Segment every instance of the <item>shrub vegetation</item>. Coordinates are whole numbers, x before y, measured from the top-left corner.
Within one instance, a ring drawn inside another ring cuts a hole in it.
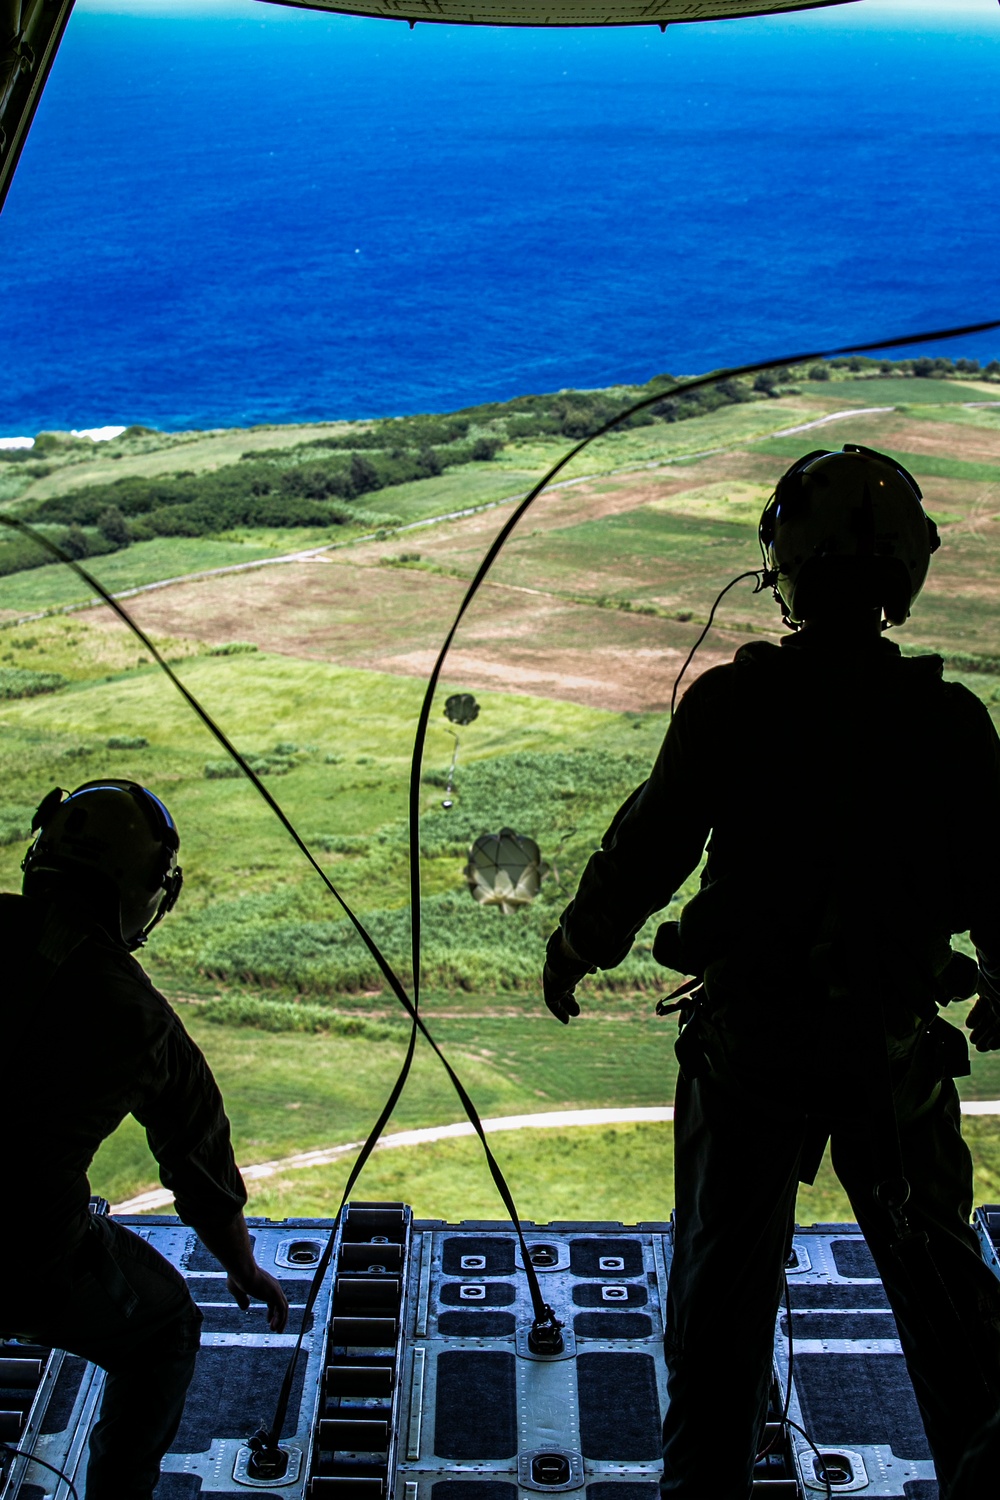
[[[400,1040],[403,1029],[398,1023],[376,1022],[357,1016],[339,1014],[327,1007],[316,1004],[261,1000],[251,996],[238,996],[215,1001],[205,1008],[204,1015],[211,1024],[249,1026],[262,1030],[276,1032],[325,1033],[336,1036],[357,1037],[376,1042]]]
[[[677,380],[664,374],[646,384],[601,391],[567,391],[478,406],[455,414],[382,419],[346,433],[307,440],[293,447],[249,450],[238,460],[207,472],[176,471],[173,476],[136,476],[70,489],[26,505],[22,517],[45,531],[75,560],[101,555],[159,537],[208,537],[246,528],[335,528],[349,524],[381,529],[399,524],[397,516],[359,504],[361,499],[392,487],[432,478],[455,466],[492,462],[508,443],[544,439],[577,440],[592,432],[645,395],[663,391],[663,400],[628,421],[630,427],[676,422],[756,397],[748,383],[727,379],[677,400],[669,395]],[[0,576],[42,566],[51,558],[25,539],[14,537],[0,548]],[[76,458],[75,446],[42,436],[35,445],[66,460]]]
[[[27,842],[31,837],[31,824],[35,809],[24,806],[7,806],[0,809],[0,846],[6,846],[16,843]]]
[[[31,697],[53,692],[65,686],[68,679],[58,673],[42,672],[10,667],[0,667],[0,699],[7,700]]]
[[[437,989],[489,993],[526,991],[537,984],[539,953],[580,871],[617,805],[647,775],[648,763],[639,757],[586,750],[522,752],[471,763],[462,770],[453,809],[433,808],[421,821],[421,850],[438,888],[422,904],[423,983]],[[380,992],[384,984],[380,971],[349,923],[330,913],[329,904],[299,898],[292,908],[285,892],[250,894],[214,904],[193,915],[178,912],[161,937],[160,956],[180,971],[193,968],[208,979],[312,996]],[[314,851],[339,857],[352,889],[365,892],[364,921],[405,982],[410,983],[410,911],[404,897],[408,854],[405,825],[393,823],[370,835],[317,833],[308,840]],[[532,905],[509,915],[474,902],[461,873],[470,845],[480,835],[508,826],[537,840],[549,865],[541,893]],[[639,942],[628,963],[603,980],[608,989],[648,988],[663,978],[652,959],[650,934]],[[297,764],[277,754],[295,747],[278,745],[271,756],[247,756],[259,774],[284,774]],[[292,1029],[315,1029],[299,1006],[267,1018],[276,1030],[283,1015]],[[239,774],[232,762],[214,762],[204,774],[219,778]],[[256,1024],[257,1010],[241,1010],[241,1024]],[[426,778],[433,786],[444,779],[435,773]]]

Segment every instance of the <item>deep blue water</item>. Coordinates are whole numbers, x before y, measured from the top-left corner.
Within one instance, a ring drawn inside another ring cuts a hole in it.
[[[79,13],[72,20],[1,220],[0,435],[121,421],[174,428],[440,409],[537,390],[646,378],[1000,314],[1000,114],[1000,16],[964,28],[865,26],[849,12],[654,30],[552,33],[402,26],[246,4],[226,16],[173,18]],[[1000,336],[987,335],[948,350],[988,359],[1000,353]]]

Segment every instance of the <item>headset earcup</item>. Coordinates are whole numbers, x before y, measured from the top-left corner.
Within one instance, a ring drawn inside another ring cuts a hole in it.
[[[762,513],[760,519],[758,531],[759,540],[762,550],[769,547],[774,538],[776,501],[773,495]]]

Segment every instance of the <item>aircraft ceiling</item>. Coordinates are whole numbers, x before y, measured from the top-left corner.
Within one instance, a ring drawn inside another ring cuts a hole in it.
[[[640,25],[661,25],[753,16],[804,10],[849,3],[853,0],[345,0],[263,0],[267,3],[289,4],[302,8],[409,21],[411,25],[419,22],[505,26],[552,27]]]

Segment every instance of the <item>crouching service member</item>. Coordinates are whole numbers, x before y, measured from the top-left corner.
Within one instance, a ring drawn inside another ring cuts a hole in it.
[[[148,1500],[157,1484],[161,1459],[176,1434],[195,1363],[201,1317],[180,1274],[142,1238],[112,1220],[89,1212],[88,1168],[98,1147],[130,1113],[144,1127],[164,1185],[175,1194],[177,1212],[229,1272],[229,1291],[243,1307],[253,1298],[266,1303],[271,1330],[284,1329],[288,1304],[279,1282],[255,1264],[243,1213],[247,1194],[234,1160],[223,1102],[209,1065],[132,955],[175,902],[181,887],[176,826],[162,802],[136,782],[90,781],[68,795],[57,789],[45,797],[33,820],[34,842],[25,857],[23,895],[0,895],[0,934],[5,986],[0,1027],[5,1072],[0,1098],[0,1138],[4,1142],[6,1215],[0,1247],[0,1331],[79,1354],[108,1371],[102,1410],[91,1437],[86,1500]]]
[[[1000,1048],[1000,744],[986,708],[963,686],[944,681],[939,656],[903,656],[883,631],[906,620],[939,540],[914,479],[888,456],[851,445],[802,457],[782,478],[759,523],[766,573],[792,634],[742,647],[732,663],[706,671],[684,695],[649,778],[620,808],[548,945],[543,984],[547,1007],[564,1023],[580,1013],[573,989],[585,973],[621,964],[645,920],[668,904],[708,851],[700,888],[676,922],[661,925],[653,952],[671,969],[700,979],[681,1013],[675,1122],[675,1242],[667,1296],[665,1345],[669,1401],[664,1427],[665,1500],[747,1500],[762,1439],[772,1367],[772,1347],[799,1182],[813,1181],[826,1143],[888,1294],[937,1470],[942,1500],[947,1500],[964,1450],[1000,1406],[1000,1282],[986,1266],[970,1223],[973,1181],[953,1077],[969,1072],[965,1035],[938,1015],[938,1006],[979,993],[968,1023],[979,1050]],[[969,931],[980,964],[951,950],[951,937]]]

